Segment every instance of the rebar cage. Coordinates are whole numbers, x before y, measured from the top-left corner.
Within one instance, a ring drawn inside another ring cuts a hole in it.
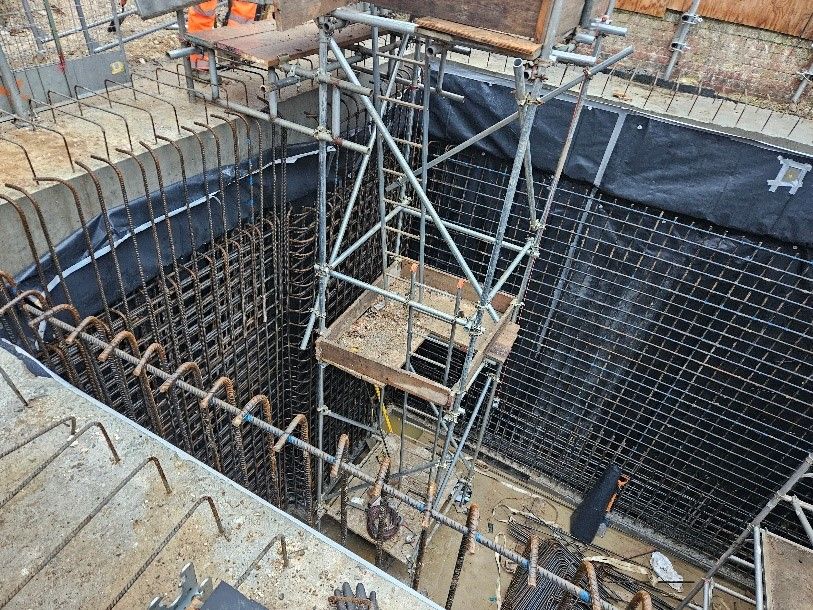
[[[609,462],[619,463],[634,479],[620,499],[619,511],[670,538],[711,554],[724,550],[811,446],[811,262],[805,249],[748,235],[625,201],[612,200],[580,184],[562,183],[558,188],[522,312],[520,336],[502,373],[501,400],[484,437],[490,455],[583,493]],[[317,213],[310,193],[297,200],[288,196],[288,150],[283,129],[273,128],[263,144],[264,126],[245,118],[231,120],[232,139],[218,143],[217,171],[203,178],[209,217],[189,252],[177,253],[172,238],[194,226],[187,185],[160,185],[160,162],[143,167],[145,190],[128,196],[149,209],[143,246],[158,263],[148,279],[136,250],[136,286],[128,290],[118,262],[113,278],[124,298],[105,298],[106,285],[98,271],[95,282],[102,297],[97,310],[64,308],[49,314],[92,331],[171,371],[237,406],[261,392],[270,396],[275,420],[285,423],[301,412],[312,422],[317,416],[317,366],[312,349],[297,349],[314,312]],[[252,426],[235,426],[225,410],[207,411],[189,395],[179,395],[117,359],[101,361],[62,330],[33,324],[19,308],[8,307],[0,318],[1,328],[75,384],[267,498],[301,514],[309,510],[312,473],[285,448],[280,456],[282,479],[278,490],[270,478],[266,433]],[[510,162],[474,148],[429,170],[427,194],[445,221],[488,234],[494,233],[509,179]],[[348,274],[369,284],[381,273],[382,249],[416,258],[418,221],[409,216],[396,231],[390,226],[383,242],[370,238],[343,263]],[[371,428],[377,425],[370,386],[331,367],[324,371],[324,403],[342,405],[342,415]],[[329,151],[327,246],[331,250],[358,170],[357,158],[338,147]],[[418,165],[422,99],[404,71],[393,96],[411,105],[394,106],[385,117],[391,132],[402,140],[411,165]],[[369,227],[381,204],[373,175],[364,180],[345,241],[355,242]],[[525,243],[529,222],[525,183],[520,185],[506,235],[508,242]],[[24,285],[4,276],[0,281],[0,308],[28,288],[44,289],[50,283],[38,263]],[[361,289],[340,281],[328,287],[327,325],[356,299]],[[352,431],[351,445],[358,450],[369,431],[327,418],[318,448],[334,446],[341,432]],[[431,224],[424,241],[427,265],[452,271],[454,262]],[[369,137],[367,115],[355,108],[344,115],[341,133],[347,141],[364,142]],[[489,261],[480,241],[462,236],[456,242],[474,272],[481,275]],[[40,215],[20,212],[21,228],[43,234],[48,224]],[[797,538],[796,521],[779,510],[771,515],[777,529]],[[60,256],[49,243],[48,270],[61,276]],[[539,199],[548,194],[549,180],[539,173],[534,184]],[[483,386],[474,386],[462,407],[469,414]],[[508,267],[514,254],[504,251],[497,268],[498,277]],[[430,158],[448,149],[453,143],[433,142]],[[410,400],[414,414],[429,414],[429,405]],[[249,158],[240,159],[238,141],[249,141]],[[74,302],[68,292],[42,307]],[[392,155],[386,154],[383,170],[396,171]],[[86,253],[98,249],[85,229]],[[101,243],[115,241],[108,226]],[[517,291],[516,280],[510,279],[505,289]],[[99,322],[80,318],[94,312]],[[158,193],[146,186],[158,179]],[[33,262],[43,254],[32,247]]]
[[[503,371],[500,408],[493,414],[485,440],[493,456],[533,470],[579,492],[585,492],[609,463],[619,463],[634,481],[620,498],[619,510],[689,547],[723,551],[809,451],[813,415],[810,411],[813,337],[809,322],[813,317],[810,293],[813,270],[806,248],[736,233],[697,220],[592,193],[589,187],[571,183],[558,190],[520,321],[520,336]],[[430,171],[429,194],[449,222],[488,231],[496,222],[511,162],[474,151],[458,155]],[[426,243],[427,263],[444,269],[452,265],[438,235],[430,230]],[[506,239],[521,242],[528,221],[520,194]],[[476,270],[487,262],[480,243],[463,235],[458,244]],[[774,526],[806,541],[792,510],[774,516]],[[538,174],[536,191],[545,195],[550,179]],[[435,155],[452,145],[435,141]],[[499,269],[511,263],[505,255]]]

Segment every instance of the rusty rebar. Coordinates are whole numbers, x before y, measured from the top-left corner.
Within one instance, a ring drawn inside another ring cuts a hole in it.
[[[653,606],[650,594],[645,591],[637,591],[626,607],[626,610],[653,610]]]
[[[303,448],[304,465],[306,486],[305,503],[306,522],[312,527],[315,522],[315,517],[313,507],[313,475],[311,461],[311,453]],[[309,428],[307,419],[305,415],[300,413],[296,415],[274,446],[274,451],[279,453],[289,440],[293,431],[300,427],[300,438],[305,444],[309,444]]]
[[[12,599],[52,561],[92,520],[148,463],[154,463],[168,496],[172,491],[158,458],[151,456],[144,460],[123,479],[120,483],[99,502],[96,506],[62,541],[39,562],[35,568],[27,572],[25,579],[14,588],[0,603],[0,607],[4,607]]]
[[[70,426],[69,436],[72,437],[76,434],[76,418],[73,416],[68,416],[57,421],[41,429],[32,435],[10,447],[1,451],[0,452],[0,459],[1,459],[16,451],[52,430],[66,424]]]
[[[537,584],[537,576],[536,569],[538,564],[539,542],[539,538],[537,534],[532,534],[529,539],[528,546],[528,575],[527,586],[530,588],[536,588]]]
[[[253,411],[260,405],[265,420],[270,423],[273,421],[271,403],[266,395],[258,395],[250,399],[241,412],[232,420],[242,475],[244,479],[244,486],[249,487],[249,478],[243,445],[242,422],[252,422],[255,418]],[[271,481],[269,496],[273,505],[279,505],[279,489],[276,452],[274,448],[274,438],[267,438],[267,458],[270,464],[269,468]]]
[[[588,588],[590,595],[591,610],[601,610],[600,590],[595,569],[591,562],[584,560],[580,565],[572,581],[575,585],[579,582],[581,578],[586,577],[588,581]],[[570,606],[570,602],[573,596],[570,592],[565,592],[559,605],[557,610],[567,610]]]
[[[119,455],[105,427],[99,421],[93,421],[84,425],[79,431],[74,434],[43,462],[36,468],[6,495],[0,502],[0,510],[52,463],[81,437],[85,432],[94,427],[98,428],[104,439],[107,446],[112,454],[114,463],[118,463],[120,459]]]
[[[290,563],[287,548],[287,542],[284,535],[278,534],[271,539],[238,579],[233,586],[237,589],[247,580],[251,573],[256,569],[260,562],[279,541],[280,553],[283,563],[283,569],[289,567]]]
[[[479,521],[479,508],[476,503],[472,503],[469,508],[466,525],[467,531],[462,538],[457,557],[451,580],[445,608],[447,610],[451,610],[465,559],[466,553],[473,553],[473,546]]]
[[[437,488],[434,480],[430,478],[428,486],[425,504],[426,509],[423,512],[423,516],[421,524],[421,531],[418,546],[412,582],[412,588],[417,591],[418,590],[420,578],[423,567],[425,551],[428,540],[429,532],[431,524],[431,518],[430,509],[433,505]]]
[[[207,503],[215,521],[219,534],[228,540],[228,536],[222,522],[221,518],[214,501],[211,496],[201,496],[190,508],[187,512],[153,551],[147,559],[132,577],[128,581],[123,588],[107,606],[105,610],[112,610],[123,598],[177,534],[196,511],[198,507],[204,503]]]
[[[474,528],[460,523],[420,501],[413,498],[390,485],[385,484],[381,487],[390,495],[411,508],[422,512],[428,510],[431,519],[439,524],[444,525],[464,535],[470,534],[477,543],[527,569],[528,560],[512,550],[485,537]],[[255,419],[251,423],[267,433],[283,440],[283,444],[291,444],[296,448],[332,465],[337,461],[334,456],[290,434],[292,430],[286,431],[260,420]],[[564,590],[579,596],[583,600],[589,601],[590,597],[589,593],[557,575],[541,567],[537,567],[538,574]],[[374,485],[377,479],[349,462],[341,462],[340,469],[368,484]],[[208,396],[206,390],[177,378],[175,382],[179,388],[201,399]],[[229,414],[238,415],[241,409],[215,397],[210,400],[215,405]],[[132,365],[137,364],[139,360],[127,352],[113,347],[110,352]],[[173,377],[170,373],[147,363],[147,372],[166,381]],[[111,347],[99,339],[86,333],[80,333],[81,339],[101,348]],[[76,328],[56,318],[51,318],[47,322],[70,333]],[[37,315],[43,312],[29,304],[21,306],[28,311]],[[601,601],[602,610],[618,610],[614,605]]]
[[[345,547],[348,539],[348,521],[349,499],[348,478],[346,473],[340,468],[342,461],[346,454],[350,452],[350,437],[345,433],[340,435],[337,445],[336,461],[331,469],[330,474],[331,478],[335,480],[338,476],[340,491],[340,543]]]

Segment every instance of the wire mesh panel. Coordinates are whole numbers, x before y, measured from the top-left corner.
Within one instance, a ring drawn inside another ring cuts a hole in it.
[[[127,71],[121,39],[120,24],[133,10],[121,8],[117,0],[1,0],[0,5],[0,48],[17,80],[17,85],[26,99],[47,100],[50,89],[70,96],[82,94],[73,89],[77,85],[93,90],[103,87],[105,79],[120,80],[126,76]]]
[[[672,538],[713,553],[727,546],[805,456],[813,440],[811,335],[813,266],[808,252],[794,246],[732,233],[685,217],[620,201],[609,201],[572,187],[558,191],[520,322],[521,332],[504,372],[500,409],[495,413],[485,440],[499,453],[583,492],[609,463],[616,462],[633,477],[618,508]],[[510,165],[473,151],[441,164],[430,173],[430,195],[445,220],[489,232],[495,225]],[[527,207],[519,196],[506,238],[522,244],[527,233]],[[487,261],[477,242],[458,235],[458,242],[476,274]],[[453,269],[435,232],[427,235],[428,264]],[[793,519],[779,515],[774,526],[795,534]],[[536,190],[544,196],[546,188],[540,181]]]

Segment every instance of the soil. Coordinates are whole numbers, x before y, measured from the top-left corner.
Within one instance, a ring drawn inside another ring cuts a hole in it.
[[[379,298],[365,313],[340,334],[337,340],[342,347],[393,367],[399,368],[405,360],[407,332],[408,310],[405,305],[389,299]],[[431,335],[448,341],[451,325],[427,314],[413,312],[413,335],[412,352],[416,351],[425,338]],[[428,286],[424,289],[423,304],[451,315],[454,309],[455,296]],[[409,279],[391,276],[389,280],[389,290],[408,297],[410,286]],[[467,330],[458,327],[455,334],[455,343],[464,349],[468,342],[469,334]],[[475,303],[463,300],[460,309],[463,317],[471,316],[475,309]],[[490,319],[483,318],[487,333],[491,324]]]

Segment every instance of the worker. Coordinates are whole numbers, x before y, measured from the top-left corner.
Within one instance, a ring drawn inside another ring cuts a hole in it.
[[[187,29],[190,33],[208,30],[215,28],[217,0],[207,0],[189,8],[187,19]],[[245,0],[229,0],[229,9],[227,15],[227,27],[244,25],[252,22],[258,18],[258,7],[256,3]],[[200,71],[208,71],[208,59],[206,55],[195,54],[190,57],[193,69]]]

